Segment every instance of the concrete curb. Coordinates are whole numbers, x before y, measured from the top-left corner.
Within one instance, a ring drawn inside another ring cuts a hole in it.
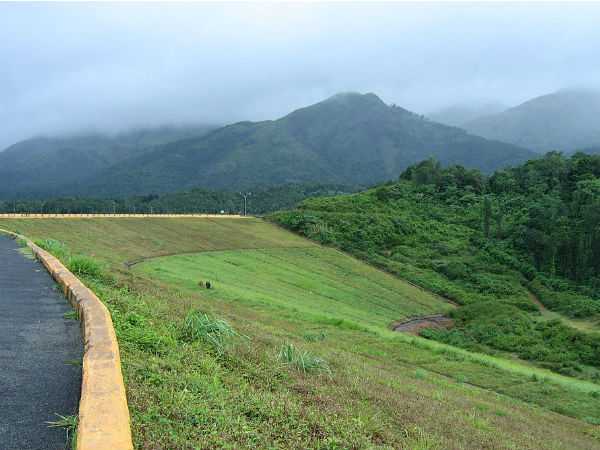
[[[97,297],[53,256],[25,237],[16,233],[0,229],[0,233],[25,240],[30,247],[52,276],[61,286],[73,307],[78,310],[84,338],[84,353],[81,395],[79,407],[79,418],[77,442],[77,450],[129,450],[133,449],[129,420],[130,418],[122,375],[118,344],[109,311]]]

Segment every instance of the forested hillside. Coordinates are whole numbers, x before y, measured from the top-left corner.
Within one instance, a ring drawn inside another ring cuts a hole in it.
[[[529,150],[467,134],[464,130],[439,124],[399,107],[386,105],[374,94],[347,93],[338,95],[317,104],[297,110],[278,120],[258,122],[240,122],[212,131],[204,136],[149,147],[112,163],[108,160],[96,165],[86,152],[71,164],[95,169],[86,173],[84,178],[72,175],[56,180],[57,170],[48,170],[37,179],[38,170],[26,173],[26,162],[18,173],[7,173],[0,180],[0,199],[44,199],[62,196],[121,196],[159,194],[198,187],[224,190],[250,186],[280,185],[311,182],[341,184],[363,184],[385,181],[410,165],[432,155],[445,164],[459,163],[488,172],[525,161],[536,155]],[[69,167],[64,162],[68,154],[44,155],[48,168]]]
[[[98,171],[115,165],[140,153],[148,151],[156,146],[206,134],[212,127],[207,125],[195,126],[168,126],[138,130],[113,135],[97,133],[87,133],[61,137],[39,137],[21,141],[0,152],[0,198],[46,198],[53,197],[55,192],[61,191],[60,185],[74,181],[78,184],[87,184],[90,175]],[[75,195],[80,192],[76,190],[67,194]]]
[[[542,158],[530,161],[524,165],[496,172],[487,179],[480,171],[453,165],[444,168],[432,158],[406,169],[398,181],[358,194],[333,198],[310,199],[300,203],[297,210],[270,214],[271,220],[325,244],[339,247],[384,269],[439,293],[463,305],[452,313],[457,326],[451,330],[422,332],[427,337],[483,352],[513,354],[565,374],[597,380],[600,366],[600,277],[600,156],[579,154],[567,159],[558,153],[551,153]],[[528,292],[536,295],[543,304],[556,314],[542,314]]]

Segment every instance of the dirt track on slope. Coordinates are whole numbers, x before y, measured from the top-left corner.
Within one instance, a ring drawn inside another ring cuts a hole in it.
[[[388,329],[399,332],[403,332],[417,335],[425,328],[430,328],[439,330],[453,328],[454,326],[454,320],[442,314],[436,314],[438,315],[433,315],[407,318],[400,321],[393,322],[388,325]]]

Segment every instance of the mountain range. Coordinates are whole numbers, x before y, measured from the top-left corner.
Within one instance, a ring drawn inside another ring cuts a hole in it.
[[[557,91],[551,94],[540,96],[514,107],[498,113],[483,116],[459,125],[470,133],[490,139],[498,140],[534,150],[540,154],[555,150],[570,153],[576,150],[600,145],[600,92],[589,89],[579,89],[571,88]]]
[[[196,187],[219,189],[307,182],[363,184],[397,178],[403,169],[431,155],[444,164],[457,163],[487,172],[521,163],[536,156],[530,150],[472,135],[459,128],[443,125],[399,107],[387,105],[374,94],[343,93],[311,106],[299,109],[279,119],[257,122],[240,122],[206,132],[207,127],[181,136],[182,132],[159,133],[146,138],[113,140],[102,137],[84,137],[53,141],[52,149],[48,150],[48,140],[40,139],[20,142],[0,154],[0,199],[21,198],[50,198],[69,195],[116,196],[169,192]]]
[[[462,127],[462,125],[478,118],[503,111],[507,109],[507,106],[497,102],[488,102],[476,105],[462,104],[451,105],[429,113],[425,115],[432,120],[446,125]]]

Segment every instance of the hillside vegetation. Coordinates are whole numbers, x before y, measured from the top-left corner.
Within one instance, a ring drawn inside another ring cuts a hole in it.
[[[87,183],[90,176],[103,169],[117,165],[131,157],[150,150],[156,146],[206,134],[212,128],[206,125],[179,127],[160,127],[149,129],[142,129],[114,135],[102,134],[84,134],[61,137],[39,137],[25,140],[12,145],[0,152],[0,199],[7,198],[24,199],[53,197],[58,192],[63,192],[71,195],[81,193],[77,190],[70,192],[60,190],[59,186],[65,183],[67,179],[78,184]]]
[[[100,269],[80,276],[109,307],[119,339],[135,448],[313,448],[432,449],[453,448],[597,448],[600,440],[596,424],[600,419],[597,385],[510,361],[480,355],[385,329],[388,318],[453,307],[446,303],[338,251],[327,249],[257,219],[93,219],[0,219],[0,228],[18,228],[70,264],[75,255],[86,254],[102,264]],[[122,263],[145,257],[200,252],[144,261],[127,272]],[[198,287],[198,279],[214,283],[210,290]]]
[[[586,89],[566,89],[550,94],[538,97],[502,112],[484,116],[460,125],[470,133],[492,139],[510,143],[542,153],[550,151],[569,151],[600,145],[600,92]]]
[[[487,180],[480,172],[455,165],[443,168],[431,158],[405,170],[400,181],[363,193],[333,198],[308,199],[298,205],[298,210],[271,214],[269,218],[286,227],[325,244],[338,247],[391,272],[450,298],[464,306],[451,312],[458,326],[452,330],[423,332],[424,336],[474,350],[495,354],[514,355],[564,374],[598,381],[600,364],[600,299],[598,279],[599,244],[598,229],[600,157],[580,154],[570,160],[553,153],[522,166],[497,172]],[[563,315],[565,320],[541,315],[528,290],[534,293],[546,307]]]
[[[187,191],[158,195],[151,194],[124,198],[120,197],[70,197],[47,200],[28,200],[0,201],[0,213],[87,214],[91,213],[102,214],[130,214],[134,212],[139,214],[208,213],[217,214],[223,211],[227,214],[244,214],[244,200],[239,190],[231,191],[220,191],[204,188],[193,188]],[[243,188],[242,192],[252,194],[247,197],[247,214],[254,215],[292,208],[299,202],[309,197],[332,196],[358,192],[364,190],[366,186],[352,185],[339,185],[323,183],[302,183],[277,186]]]
[[[239,122],[210,132],[206,135],[150,147],[103,167],[92,166],[87,154],[74,154],[76,167],[90,166],[98,169],[86,172],[85,183],[80,179],[46,180],[54,171],[49,170],[38,179],[35,172],[5,175],[9,178],[0,177],[0,199],[38,198],[44,199],[62,196],[128,196],[142,194],[159,194],[200,187],[225,190],[245,187],[302,183],[365,184],[387,180],[408,166],[432,155],[444,163],[459,163],[488,172],[513,164],[521,163],[534,156],[533,152],[513,145],[491,141],[467,134],[464,130],[439,124],[399,107],[386,105],[374,94],[345,93],[337,95],[314,105],[297,110],[277,120],[257,122]],[[54,161],[46,161],[50,167],[66,167],[58,155]]]

